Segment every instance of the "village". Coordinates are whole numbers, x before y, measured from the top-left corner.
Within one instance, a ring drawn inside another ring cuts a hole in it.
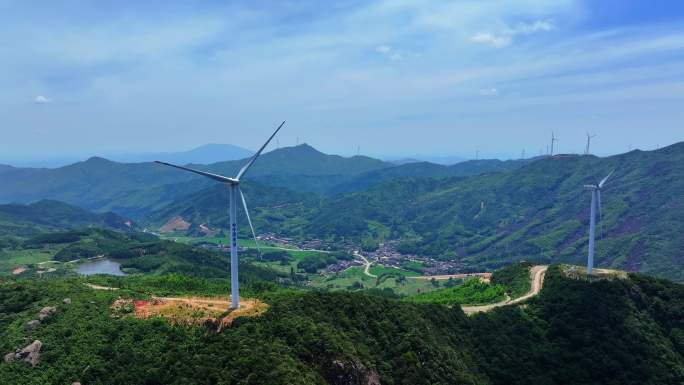
[[[355,254],[363,255],[371,263],[393,268],[412,271],[424,275],[441,275],[454,274],[463,272],[462,265],[454,261],[442,261],[433,258],[401,253],[397,249],[399,244],[399,240],[391,240],[379,244],[377,249],[373,251],[364,251],[355,243],[347,240],[340,242],[332,243],[317,239],[299,241],[293,238],[283,237],[273,233],[267,233],[256,237],[260,241],[284,247],[291,247],[303,250],[315,250],[322,251],[345,250]],[[330,273],[342,271],[354,266],[364,265],[364,261],[357,258],[351,261],[345,260],[340,260],[336,263],[326,267],[325,272]]]

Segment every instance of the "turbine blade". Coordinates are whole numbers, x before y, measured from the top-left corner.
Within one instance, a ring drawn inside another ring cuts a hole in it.
[[[188,168],[172,164],[159,161],[154,161],[156,163],[172,167],[191,172],[213,179],[220,182],[227,183],[234,183],[234,181],[230,178],[215,174],[201,171]]]
[[[255,243],[258,253],[260,260],[261,258],[261,254],[260,250],[255,233],[247,207],[246,201],[243,194],[241,189],[238,186],[238,188],[243,206],[250,228],[252,232]]]
[[[243,175],[252,165],[255,161],[260,155],[261,153],[269,143],[282,127],[286,123],[283,121],[269,138],[262,146],[249,160],[240,170],[235,178],[235,179],[239,180]]]
[[[613,169],[602,181],[601,179],[601,181],[598,185],[599,188],[602,188],[603,186],[612,175],[613,175],[614,171]]]

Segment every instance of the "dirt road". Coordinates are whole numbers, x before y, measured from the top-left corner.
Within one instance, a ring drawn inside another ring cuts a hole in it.
[[[497,303],[479,306],[462,306],[462,310],[467,314],[472,314],[480,312],[486,312],[498,307],[516,304],[523,302],[537,295],[543,286],[544,276],[549,266],[543,265],[539,265],[537,266],[533,266],[530,271],[531,287],[528,293],[516,299],[510,299]]]
[[[359,253],[358,252],[354,252],[354,255],[357,256],[363,260],[365,265],[364,274],[368,276],[373,278],[377,278],[377,275],[371,274],[369,271],[369,270],[371,266],[371,262],[365,257]]]

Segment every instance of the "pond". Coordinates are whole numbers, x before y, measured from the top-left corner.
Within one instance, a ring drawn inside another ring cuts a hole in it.
[[[77,269],[77,273],[84,275],[105,274],[118,276],[122,276],[127,275],[120,270],[120,263],[107,259],[101,259],[99,260],[91,261],[80,264]]]

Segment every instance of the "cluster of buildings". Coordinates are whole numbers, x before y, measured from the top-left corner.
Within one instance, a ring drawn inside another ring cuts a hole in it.
[[[409,254],[403,254],[397,250],[399,241],[393,240],[380,243],[378,249],[374,251],[361,253],[370,261],[380,264],[384,266],[403,269],[408,264],[415,262],[422,264],[422,270],[424,275],[442,275],[459,273],[462,267],[458,262],[452,261],[442,261],[427,257],[421,257]]]
[[[394,268],[404,269],[407,264],[414,262],[421,263],[423,275],[439,275],[454,274],[462,272],[462,266],[456,261],[442,261],[427,257],[421,257],[409,254],[403,254],[397,250],[399,241],[392,240],[379,244],[378,250],[360,253],[371,262]],[[357,250],[359,245],[349,242],[337,242],[333,244],[320,239],[313,239],[300,241],[290,237],[286,237],[273,233],[265,233],[256,237],[260,242],[281,245],[285,247],[294,247],[305,250],[337,250],[341,249],[352,250]],[[358,266],[364,263],[358,260],[340,260],[335,264],[327,267],[325,271],[331,273],[343,271],[353,266]],[[198,244],[201,247],[227,253],[229,249],[227,244],[207,243]]]
[[[311,250],[333,250],[335,249],[334,245],[325,241],[318,239],[313,239],[301,241],[296,240],[290,237],[284,237],[274,233],[266,233],[257,236],[257,239],[264,242],[296,247],[300,249]]]

